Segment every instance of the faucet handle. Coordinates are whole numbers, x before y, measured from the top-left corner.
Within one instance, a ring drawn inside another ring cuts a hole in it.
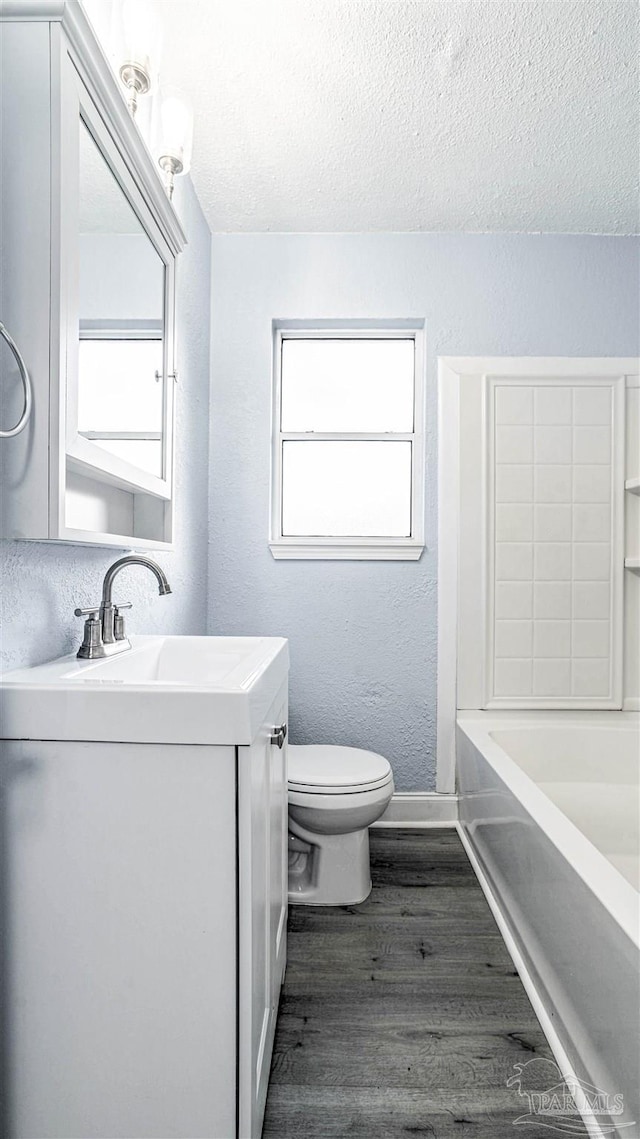
[[[77,654],[79,659],[92,659],[99,655],[102,647],[102,634],[101,623],[99,617],[100,607],[81,609],[77,607],[74,611],[75,616],[87,618],[84,625],[83,641]]]
[[[132,608],[132,603],[119,603],[114,605],[114,637],[116,642],[128,641],[125,633],[124,618],[120,611]]]

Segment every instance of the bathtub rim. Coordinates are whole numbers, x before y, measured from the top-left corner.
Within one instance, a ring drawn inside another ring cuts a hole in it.
[[[508,727],[512,729],[579,727],[640,729],[640,712],[549,712],[479,711],[458,711],[457,728],[462,731],[564,858],[578,874],[636,948],[640,950],[640,895],[628,881],[544,792],[489,733]]]

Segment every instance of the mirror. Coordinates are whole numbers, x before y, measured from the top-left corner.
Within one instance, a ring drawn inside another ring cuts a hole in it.
[[[79,293],[78,433],[109,453],[158,478],[164,478],[165,429],[164,361],[165,264],[151,241],[84,122],[80,118]]]

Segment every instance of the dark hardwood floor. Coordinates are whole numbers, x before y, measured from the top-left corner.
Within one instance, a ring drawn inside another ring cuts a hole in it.
[[[536,1124],[516,1125],[515,1120],[528,1112],[528,1101],[506,1085],[517,1063],[552,1055],[458,837],[453,830],[415,831],[371,831],[372,895],[361,905],[334,908],[290,907],[288,965],[282,994],[263,1135],[265,1139],[333,1139],[340,1136],[387,1139],[429,1135],[435,1139],[550,1139],[555,1132]]]

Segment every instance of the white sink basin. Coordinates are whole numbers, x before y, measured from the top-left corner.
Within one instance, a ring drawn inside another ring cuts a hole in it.
[[[205,744],[247,744],[253,741],[288,670],[288,643],[283,638],[261,638],[140,636],[131,638],[132,649],[99,661],[79,661],[73,654],[37,667],[6,673],[0,679],[0,725],[2,738]]]

